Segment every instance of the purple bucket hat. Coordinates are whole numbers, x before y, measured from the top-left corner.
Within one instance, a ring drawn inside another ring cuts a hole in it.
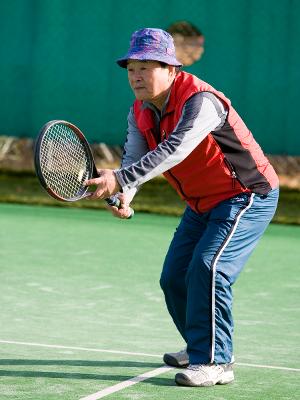
[[[130,59],[145,61],[149,60],[162,62],[174,66],[180,67],[183,65],[176,59],[175,48],[172,36],[162,29],[150,28],[144,28],[133,33],[130,42],[130,47],[127,53],[124,57],[117,60],[118,65],[123,68],[127,68],[127,60]]]

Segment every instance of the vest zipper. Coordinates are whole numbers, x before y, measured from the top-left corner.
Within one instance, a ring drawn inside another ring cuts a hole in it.
[[[224,157],[224,161],[228,168],[231,174],[232,182],[232,189],[235,189],[236,183],[237,180],[243,188],[246,189],[248,189],[247,188],[243,183],[238,177],[235,171],[233,166],[229,160]]]
[[[232,188],[235,189],[235,185],[237,177],[235,171],[233,170],[231,171],[232,179]]]
[[[178,179],[168,170],[167,172],[174,180],[177,184],[177,186],[181,194],[184,198],[187,201],[189,198],[183,191],[180,183]],[[198,200],[196,202],[195,207],[198,212],[201,213],[201,211],[199,209],[199,204],[201,200],[199,197]]]
[[[189,197],[187,196],[186,196],[182,189],[181,185],[179,181],[173,174],[174,173],[169,172],[171,171],[169,170],[165,172],[168,173],[173,179],[176,183],[179,190],[182,196],[186,199]]]

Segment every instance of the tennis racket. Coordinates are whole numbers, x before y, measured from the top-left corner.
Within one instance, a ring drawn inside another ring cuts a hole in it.
[[[69,122],[61,120],[56,120],[46,123],[41,129],[35,144],[34,159],[36,173],[43,188],[54,198],[61,201],[72,202],[88,197],[90,193],[84,183],[87,180],[99,177],[95,164],[91,149],[85,137],[78,127]],[[117,196],[112,196],[105,200],[109,206],[115,206],[120,208],[121,203]],[[133,217],[134,212],[131,208],[131,213],[129,218]]]

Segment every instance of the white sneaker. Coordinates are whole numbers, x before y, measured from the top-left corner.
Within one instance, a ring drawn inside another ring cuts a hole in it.
[[[184,372],[177,373],[175,377],[175,381],[178,385],[189,386],[212,386],[218,384],[228,384],[234,380],[234,376],[232,364],[218,364],[194,365],[190,364]]]
[[[186,349],[185,349],[175,353],[165,353],[163,357],[163,360],[167,365],[175,367],[187,367],[189,364],[189,357]]]

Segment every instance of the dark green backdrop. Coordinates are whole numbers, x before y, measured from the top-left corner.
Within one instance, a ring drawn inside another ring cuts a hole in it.
[[[127,0],[0,0],[0,66],[1,80],[0,135],[28,136],[35,137],[41,125],[52,119],[66,119],[78,124],[90,140],[105,142],[109,144],[122,144],[125,136],[127,112],[133,98],[127,83],[126,71],[118,67],[114,61],[126,52],[132,31],[146,26],[166,28],[169,24],[177,20],[185,19],[195,24],[205,33],[206,41],[204,59],[186,70],[208,81],[228,96],[267,153],[300,155],[300,139],[298,119],[300,80],[299,24],[300,0],[219,0]]]

